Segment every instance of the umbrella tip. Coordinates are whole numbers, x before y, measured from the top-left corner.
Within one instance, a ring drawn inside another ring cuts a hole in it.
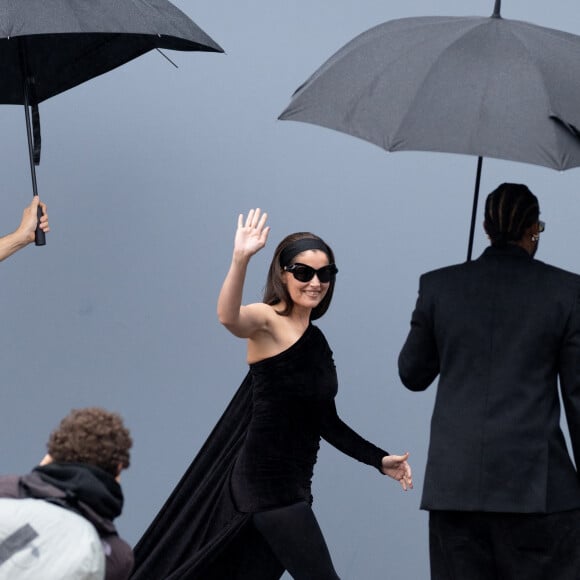
[[[501,18],[500,9],[501,11],[501,0],[495,0],[494,10],[492,16],[492,18]]]

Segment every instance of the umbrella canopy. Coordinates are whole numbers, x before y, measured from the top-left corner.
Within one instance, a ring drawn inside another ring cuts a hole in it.
[[[481,158],[485,156],[534,164],[561,170],[580,166],[580,141],[575,127],[580,127],[580,36],[519,21],[503,19],[500,15],[500,1],[496,0],[492,17],[421,17],[389,21],[366,31],[343,47],[316,71],[294,94],[290,103],[278,118],[307,122],[334,129],[369,141],[389,151],[417,150],[471,154],[479,157],[474,210],[477,203]],[[468,253],[470,259],[473,232]]]
[[[223,52],[222,48],[181,11],[167,0],[0,0],[0,104],[24,104],[33,188],[33,194],[37,195],[35,167],[40,162],[40,131],[38,104],[47,99],[115,68],[153,49],[167,49],[189,51]],[[37,245],[43,245],[42,232],[37,230]]]
[[[181,11],[167,0],[50,0],[0,0],[0,104],[24,104],[20,51],[25,48],[27,73],[34,86],[34,102],[39,103],[46,99],[117,67],[155,48],[189,51],[223,52],[222,48]]]

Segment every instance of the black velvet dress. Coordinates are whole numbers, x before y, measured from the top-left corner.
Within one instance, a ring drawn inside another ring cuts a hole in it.
[[[274,580],[282,575],[283,569],[263,539],[250,523],[252,513],[303,501],[312,502],[311,480],[321,437],[351,457],[380,469],[382,457],[388,453],[362,438],[339,419],[334,402],[337,391],[336,373],[331,351],[321,331],[310,324],[299,340],[280,354],[251,365],[247,376],[222,417],[170,497],[135,548],[136,566],[132,578],[139,580],[216,579]]]

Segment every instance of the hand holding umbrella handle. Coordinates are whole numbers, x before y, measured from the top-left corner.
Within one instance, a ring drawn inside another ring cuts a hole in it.
[[[35,246],[42,246],[46,245],[45,232],[41,229],[38,224],[35,233]],[[43,214],[43,210],[40,203],[37,208],[37,213],[38,223],[40,223],[40,220]]]

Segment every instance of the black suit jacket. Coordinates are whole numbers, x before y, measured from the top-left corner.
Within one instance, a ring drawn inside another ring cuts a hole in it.
[[[580,277],[531,258],[527,252],[516,245],[503,248],[489,247],[478,260],[426,273],[421,277],[418,300],[412,316],[410,332],[399,357],[399,374],[406,387],[414,391],[425,390],[439,374],[439,383],[431,424],[431,434],[421,507],[430,510],[448,510],[535,513],[561,511],[580,507],[580,480],[568,453],[560,424],[559,379],[576,465],[580,459]]]

